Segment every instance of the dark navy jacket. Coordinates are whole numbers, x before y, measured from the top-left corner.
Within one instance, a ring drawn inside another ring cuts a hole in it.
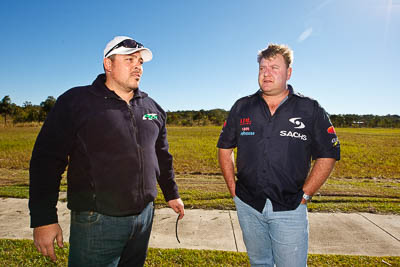
[[[239,99],[232,108],[220,136],[217,146],[225,149],[237,147],[237,174],[236,193],[239,198],[261,213],[267,198],[271,200],[274,211],[283,211],[296,209],[301,201],[303,193],[302,188],[310,170],[311,158],[331,158],[340,159],[340,146],[336,134],[327,114],[321,106],[314,100],[294,92],[289,84],[289,94],[287,100],[281,104],[272,117],[267,105],[262,96],[260,91],[250,96]]]
[[[56,210],[61,176],[68,164],[67,180],[68,184],[68,208],[75,211],[93,211],[112,216],[126,216],[140,213],[148,203],[154,200],[157,194],[157,180],[167,201],[178,198],[179,196],[172,166],[172,157],[168,150],[166,127],[166,114],[159,105],[146,94],[137,89],[129,105],[105,86],[105,75],[101,74],[90,86],[72,88],[60,96],[45,122],[37,138],[30,163],[30,193],[29,206],[31,214],[31,227],[56,223],[58,219]]]

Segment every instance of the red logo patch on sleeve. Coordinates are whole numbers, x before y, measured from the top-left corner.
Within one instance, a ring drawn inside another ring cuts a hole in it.
[[[335,130],[333,126],[330,126],[327,130],[328,133],[331,134],[336,134]]]

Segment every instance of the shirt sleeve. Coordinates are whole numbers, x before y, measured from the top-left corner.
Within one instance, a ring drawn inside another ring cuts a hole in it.
[[[237,147],[237,136],[236,132],[237,116],[236,117],[237,111],[237,103],[235,103],[235,104],[231,109],[228,116],[227,120],[224,123],[223,127],[221,131],[217,145],[218,148],[227,149],[233,148]]]
[[[314,160],[318,158],[335,158],[336,160],[340,160],[340,143],[335,131],[334,127],[331,122],[327,113],[317,102],[315,102],[314,113],[313,139],[312,146],[312,157]]]
[[[58,200],[61,176],[65,170],[68,160],[68,153],[72,139],[71,134],[72,130],[68,112],[64,97],[60,96],[55,105],[50,112],[43,125],[39,133],[34,146],[30,163],[29,173],[30,177],[29,192],[29,206],[31,218],[31,228],[51,224],[58,222],[57,211],[56,207]]]

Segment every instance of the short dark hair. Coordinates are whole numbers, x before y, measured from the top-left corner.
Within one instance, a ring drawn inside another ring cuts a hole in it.
[[[287,68],[291,67],[291,66],[293,59],[293,50],[288,47],[290,46],[275,44],[272,43],[268,45],[268,47],[264,49],[259,51],[257,57],[257,62],[260,63],[262,58],[267,59],[275,57],[278,54],[282,55],[285,61]]]

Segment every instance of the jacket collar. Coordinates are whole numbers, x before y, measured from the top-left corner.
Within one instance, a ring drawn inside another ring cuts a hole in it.
[[[94,94],[101,97],[119,98],[119,96],[113,91],[108,88],[105,84],[106,78],[105,74],[99,74],[92,84],[91,91]],[[148,94],[142,91],[137,88],[134,92],[134,99],[137,98],[144,98],[148,96]]]

